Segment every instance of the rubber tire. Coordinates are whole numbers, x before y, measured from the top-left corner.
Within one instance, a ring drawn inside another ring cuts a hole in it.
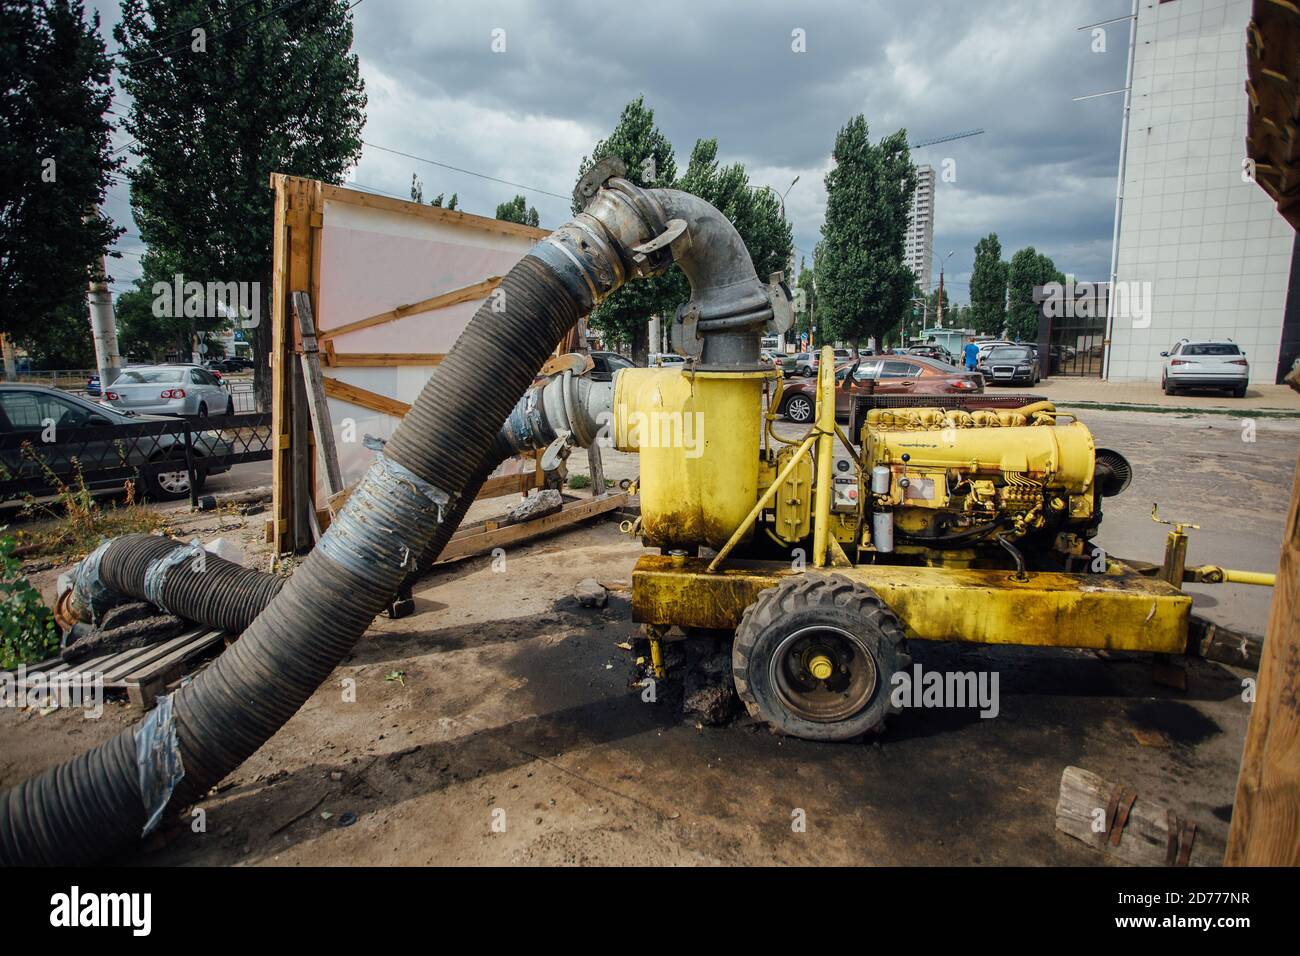
[[[781,412],[789,421],[799,424],[806,424],[814,419],[813,401],[806,396],[800,395],[795,395],[789,397],[784,403]],[[791,415],[788,407],[797,399],[803,399],[809,405],[809,412],[806,418],[799,419]]]
[[[233,401],[233,397],[228,400],[227,407],[225,413],[228,416],[235,414]]]
[[[733,678],[737,692],[751,716],[783,734],[815,741],[848,741],[883,730],[888,716],[901,711],[892,701],[892,674],[910,669],[911,660],[905,649],[905,634],[898,617],[869,589],[841,575],[807,572],[761,592],[755,602],[746,609],[736,633],[732,654]],[[856,636],[873,656],[878,681],[872,697],[863,709],[846,720],[833,723],[813,722],[787,711],[769,681],[770,655],[790,631],[815,624],[832,624]]]
[[[197,410],[196,415],[197,418],[206,418],[208,415],[208,410],[205,402],[201,402]]]
[[[191,496],[188,488],[180,492],[171,491],[163,487],[158,481],[156,475],[151,473],[145,477],[143,484],[146,497],[154,501],[173,501],[187,499]],[[207,475],[201,468],[196,467],[195,480],[195,495],[201,493],[205,483]],[[184,470],[185,464],[183,458],[179,462],[180,467],[176,470]]]
[[[813,372],[811,368],[807,366],[805,366],[799,370],[798,374],[803,377],[813,377]]]
[[[1162,380],[1162,387],[1165,394],[1171,396],[1177,395],[1177,388],[1170,384],[1167,378]]]
[[[1232,396],[1236,398],[1244,398],[1247,393],[1247,386],[1237,386],[1232,391]]]

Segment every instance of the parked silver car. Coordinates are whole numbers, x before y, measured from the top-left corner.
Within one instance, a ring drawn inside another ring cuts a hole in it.
[[[1249,378],[1249,365],[1245,354],[1238,345],[1230,340],[1194,340],[1182,339],[1168,351],[1160,353],[1165,359],[1161,383],[1165,394],[1174,395],[1182,388],[1205,388],[1228,389],[1236,397],[1245,397]]]
[[[228,388],[207,369],[196,365],[163,365],[128,368],[106,389],[104,400],[114,408],[139,414],[166,415],[188,417],[205,417],[209,415],[234,414],[233,399]]]

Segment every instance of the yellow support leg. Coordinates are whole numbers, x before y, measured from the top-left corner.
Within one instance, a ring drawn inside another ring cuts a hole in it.
[[[824,346],[821,353],[818,374],[816,415],[817,432],[815,500],[814,505],[814,567],[825,568],[828,561],[832,483],[832,460],[836,431],[834,390],[835,384],[834,353],[832,347]]]

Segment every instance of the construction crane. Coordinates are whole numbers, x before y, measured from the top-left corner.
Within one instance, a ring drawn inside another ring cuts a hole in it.
[[[983,134],[986,130],[978,128],[923,140],[909,144],[909,148],[913,150],[938,144]]]

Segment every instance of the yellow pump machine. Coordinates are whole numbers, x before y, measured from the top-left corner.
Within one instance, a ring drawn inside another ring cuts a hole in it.
[[[649,636],[656,673],[662,674],[662,643],[670,631],[735,631],[732,658],[735,688],[751,714],[783,732],[810,739],[843,741],[880,728],[892,710],[891,677],[908,668],[907,641],[924,640],[1085,648],[1177,654],[1187,651],[1191,598],[1178,587],[1185,581],[1238,580],[1270,584],[1270,576],[1183,566],[1186,536],[1160,568],[1115,560],[1093,545],[1105,499],[1125,490],[1132,469],[1119,453],[1096,447],[1088,427],[1044,401],[1013,409],[966,407],[872,408],[852,436],[835,422],[835,359],[831,348],[822,349],[814,422],[800,438],[782,438],[774,427],[782,389],[782,373],[758,357],[759,336],[790,326],[789,293],[778,280],[761,284],[731,224],[704,202],[672,190],[642,190],[616,177],[607,192],[664,223],[660,238],[637,248],[640,258],[669,249],[692,282],[692,296],[670,323],[675,349],[689,359],[683,368],[624,368],[603,384],[566,371],[530,390],[502,429],[504,447],[545,449],[543,468],[555,468],[573,445],[587,445],[603,433],[620,450],[640,454],[639,517],[623,527],[656,552],[640,558],[632,575],[632,614]]]

